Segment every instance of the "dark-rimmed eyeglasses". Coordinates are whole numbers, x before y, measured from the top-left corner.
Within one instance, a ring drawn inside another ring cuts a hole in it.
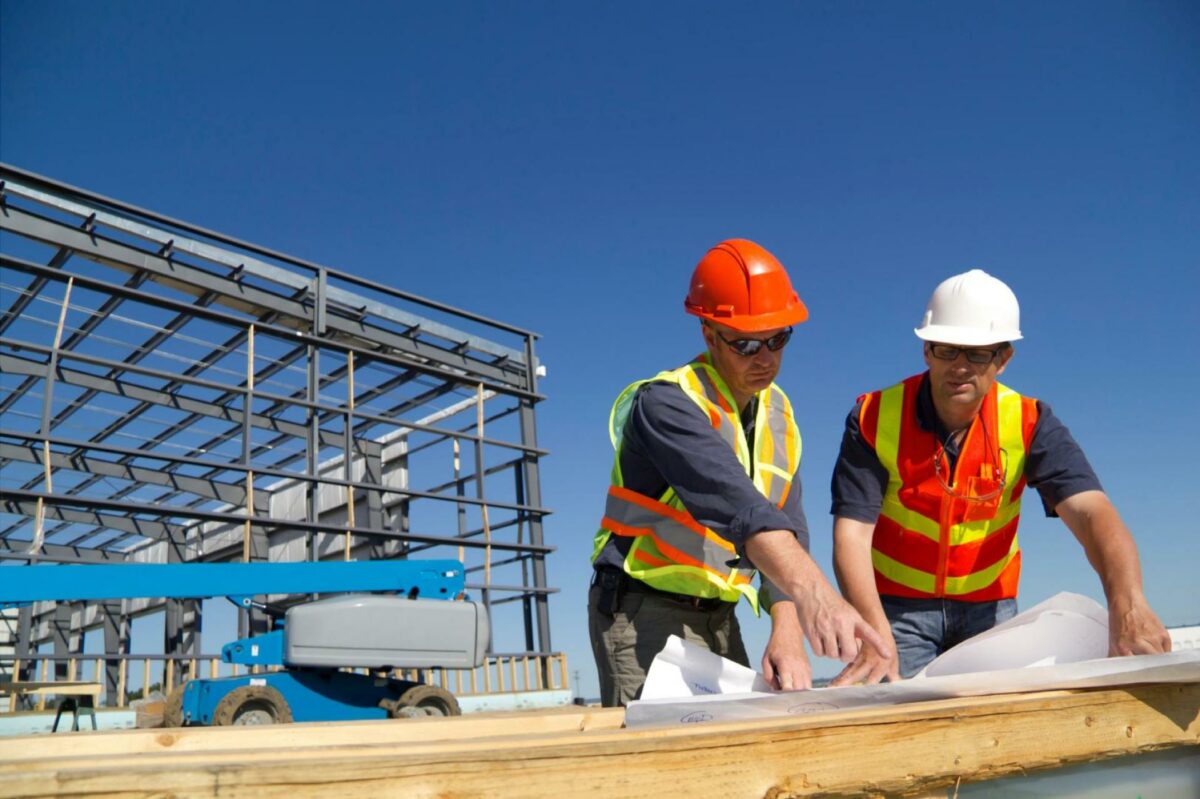
[[[787,344],[792,335],[793,329],[789,327],[766,339],[743,338],[739,339],[726,339],[717,328],[711,327],[714,333],[734,352],[742,356],[749,357],[758,354],[763,346],[773,352],[780,350]]]
[[[1004,351],[1005,347],[987,348],[968,348],[944,344],[929,344],[929,350],[932,355],[940,360],[954,361],[961,352],[971,364],[988,364],[995,360],[1000,353]]]

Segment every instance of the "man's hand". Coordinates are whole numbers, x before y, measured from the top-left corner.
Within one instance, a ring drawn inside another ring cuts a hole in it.
[[[891,653],[886,657],[870,647],[863,647],[854,661],[833,680],[831,685],[839,686],[866,682],[873,685],[885,677],[892,681],[899,680],[899,661],[892,632],[876,587],[871,555],[874,524],[851,518],[838,516],[834,523],[834,568],[840,587],[847,598],[880,635]]]
[[[746,541],[745,550],[755,565],[789,596],[795,604],[799,620],[814,654],[838,659],[848,663],[858,656],[860,641],[874,648],[884,658],[892,658],[892,651],[856,610],[837,593],[808,554],[800,545],[790,531],[776,530],[756,533]]]
[[[766,680],[776,689],[785,691],[810,689],[812,685],[810,664],[804,646],[804,636],[794,603],[780,600],[771,606],[772,632],[762,659],[762,672]]]
[[[1139,595],[1131,600],[1119,600],[1109,604],[1109,656],[1119,656],[1143,654],[1156,654],[1170,652],[1172,648],[1170,635],[1146,601],[1144,596]]]
[[[1109,655],[1156,654],[1171,651],[1171,642],[1169,634],[1149,605],[1144,595],[1138,553],[1132,537],[1112,503],[1102,491],[1092,490],[1076,494],[1059,503],[1054,509],[1080,542],[1104,589],[1109,611]]]
[[[885,658],[873,647],[861,647],[857,657],[830,682],[831,687],[860,684],[877,684],[885,677],[891,682],[896,682],[900,679],[898,659],[890,626],[885,621],[883,628],[876,630],[892,653],[890,657]]]
[[[858,656],[860,649],[860,641],[872,648],[881,658],[891,658],[894,654],[894,648],[888,646],[878,632],[863,619],[856,609],[842,598],[822,575],[818,580],[812,580],[804,589],[793,595],[802,625],[807,634],[810,645],[816,655],[838,659],[848,664]]]

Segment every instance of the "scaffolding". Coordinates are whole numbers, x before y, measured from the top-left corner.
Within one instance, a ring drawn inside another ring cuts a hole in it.
[[[535,408],[539,400],[536,334],[29,173],[0,163],[0,571],[39,563],[294,561],[454,557],[465,562],[468,589],[487,605],[494,621],[493,656],[551,658],[546,559],[538,466]],[[150,599],[87,603],[37,603],[0,619],[0,670],[51,648],[59,661],[82,654],[84,632],[103,628],[106,683],[116,684],[119,660],[129,654],[130,620],[141,614],[165,612],[163,658],[201,658],[202,602]],[[238,634],[264,632],[270,622],[260,612],[241,612]]]

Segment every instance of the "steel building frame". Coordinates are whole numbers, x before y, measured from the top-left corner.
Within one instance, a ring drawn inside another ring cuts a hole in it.
[[[493,616],[512,612],[515,622],[494,628],[523,630],[523,641],[494,641],[493,653],[551,655],[547,580],[540,485],[535,412],[539,371],[532,332],[273,251],[0,163],[0,571],[42,562],[103,563],[459,557],[467,566],[467,586],[489,605]],[[166,607],[164,656],[199,655],[200,602],[127,600],[114,603],[37,603],[6,624],[17,658],[53,641],[57,655],[81,651],[83,631],[103,627],[106,654],[128,653],[129,618]],[[241,633],[265,629],[267,620],[253,613],[240,618]]]

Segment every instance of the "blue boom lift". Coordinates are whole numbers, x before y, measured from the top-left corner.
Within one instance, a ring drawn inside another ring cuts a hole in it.
[[[189,564],[37,565],[0,567],[0,609],[44,600],[69,601],[154,597],[179,599],[225,596],[240,607],[260,607],[278,616],[272,633],[237,640],[222,647],[223,662],[283,669],[239,676],[191,679],[170,696],[164,719],[169,726],[251,724],[460,714],[456,698],[443,688],[416,682],[342,671],[343,666],[379,671],[414,668],[474,668],[484,661],[490,631],[486,611],[481,604],[459,600],[464,588],[463,564],[453,560],[415,561]],[[294,605],[282,613],[252,599],[258,595],[333,592],[387,592],[383,594],[358,593]]]

